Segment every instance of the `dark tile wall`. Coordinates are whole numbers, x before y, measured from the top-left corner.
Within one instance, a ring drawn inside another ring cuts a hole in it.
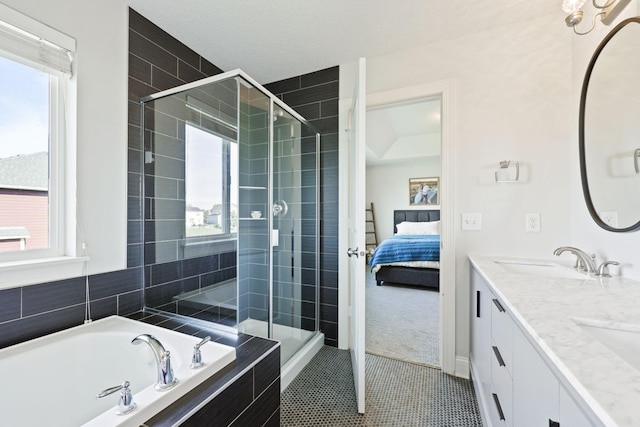
[[[239,262],[238,275],[239,297],[239,322],[250,318],[262,321],[268,321],[268,273],[267,268],[269,255],[268,248],[269,235],[267,214],[269,170],[268,159],[269,145],[268,110],[269,98],[254,88],[249,88],[241,85],[240,99],[241,103],[239,150],[239,212],[240,216],[238,237],[239,241]],[[251,218],[251,211],[262,211],[262,217],[258,219]]]
[[[88,283],[91,315],[94,320],[115,314],[126,315],[139,311],[142,307],[142,268],[131,268],[126,270],[70,279],[15,288],[0,291],[0,348],[8,346],[82,324],[85,317],[87,279]]]
[[[279,242],[273,253],[273,305],[274,323],[309,330],[315,330],[317,299],[315,288],[317,281],[316,272],[318,267],[316,258],[318,239],[316,235],[318,230],[317,215],[316,211],[318,206],[317,193],[318,188],[317,167],[319,153],[316,147],[316,131],[286,114],[274,122],[274,160],[273,182],[275,198],[284,200],[288,205],[288,214],[274,217],[274,229],[279,230]]]
[[[278,245],[273,248],[273,317],[276,324],[315,330],[316,308],[316,296],[314,290],[316,279],[316,187],[316,135],[287,114],[281,114],[274,122],[273,173],[274,197],[285,200],[288,205],[287,215],[273,217],[273,228],[279,231]],[[249,318],[268,321],[269,300],[268,273],[268,223],[265,213],[268,205],[267,186],[269,175],[269,148],[268,143],[270,120],[266,108],[269,104],[269,99],[255,89],[251,90],[243,87],[241,100],[240,153],[240,249],[240,267],[238,271],[240,298],[240,321]],[[250,218],[251,210],[260,210],[264,216],[259,219]]]
[[[338,110],[339,88],[339,66],[265,85],[266,88],[307,119],[321,134],[320,157],[320,329],[325,333],[325,344],[337,347],[338,329],[338,184]]]
[[[140,144],[140,98],[153,93],[221,73],[221,70],[172,37],[135,11],[130,9],[129,36],[129,158],[133,159],[129,166],[129,254],[139,254],[142,248],[142,228],[144,225],[144,261],[138,256],[129,257],[129,265],[140,265],[143,261],[145,272],[145,305],[170,312],[189,315],[223,323],[235,314],[219,307],[205,307],[194,302],[177,300],[175,296],[201,289],[236,277],[236,249],[210,248],[217,254],[192,257],[183,260],[185,215],[184,211],[185,195],[185,120],[194,121],[206,128],[217,126],[202,116],[182,108],[175,108],[174,98],[165,98],[146,105],[144,118],[148,130],[144,136],[144,144]],[[198,97],[217,109],[220,116],[236,117],[235,88],[226,88],[222,82],[199,92]],[[143,161],[145,177],[144,222],[140,221],[140,207],[141,191],[135,189],[142,180],[141,165]],[[142,147],[153,154],[153,161],[143,160]],[[235,134],[228,136],[235,139]]]

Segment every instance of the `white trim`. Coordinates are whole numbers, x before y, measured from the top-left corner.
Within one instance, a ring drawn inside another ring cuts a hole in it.
[[[313,358],[320,350],[324,345],[324,333],[319,332],[301,349],[295,353],[295,354],[281,369],[281,392],[283,392],[302,370]]]
[[[469,367],[470,371],[470,376],[474,388],[475,394],[479,409],[479,411],[483,426],[492,426],[489,417],[489,407],[482,390],[480,387],[480,381],[473,380],[481,378],[477,373],[477,371],[471,363]]]
[[[455,256],[454,179],[454,152],[453,119],[454,81],[449,79],[375,93],[367,95],[367,109],[378,107],[383,105],[410,101],[440,95],[442,100],[442,143],[441,196],[442,240],[440,286],[441,301],[440,310],[440,358],[443,372],[465,378],[469,376],[468,363],[459,363],[456,357],[456,299]],[[348,295],[344,295],[343,290],[339,288],[339,347],[344,349],[348,342],[349,333],[348,304]],[[341,178],[347,176],[348,164],[341,149],[339,157],[339,173]],[[340,220],[339,254],[345,249],[345,224]],[[344,129],[344,116],[349,100],[343,99],[340,103],[340,129]],[[345,218],[343,207],[347,201],[342,189],[346,186],[340,183],[340,219]],[[343,257],[339,257],[339,276],[343,270]],[[342,150],[345,144],[340,144]]]
[[[74,39],[44,24],[18,12],[0,3],[0,54],[10,59],[49,73],[62,74],[70,76],[72,72],[72,56],[75,52],[76,44]]]
[[[339,155],[338,159],[339,163],[339,186],[338,209],[339,213],[338,258],[338,348],[344,350],[349,349],[350,335],[351,311],[349,281],[349,258],[345,256],[349,243],[349,223],[347,219],[349,214],[349,190],[347,182],[349,174],[349,151],[345,131],[348,127],[348,122],[349,110],[352,103],[352,98],[339,100]]]
[[[75,39],[43,23],[25,15],[1,3],[0,4],[0,19],[9,24],[34,35],[63,48],[71,52],[75,52],[76,48],[76,43]]]
[[[466,379],[470,379],[470,362],[468,357],[456,356],[456,369],[455,367],[456,376],[462,378]],[[467,375],[462,375],[463,372]]]
[[[27,285],[41,283],[45,280],[49,282],[65,279],[72,277],[78,277],[83,275],[85,262],[89,261],[89,257],[76,257],[67,256],[63,257],[57,257],[7,262],[0,263],[0,289],[7,289]]]

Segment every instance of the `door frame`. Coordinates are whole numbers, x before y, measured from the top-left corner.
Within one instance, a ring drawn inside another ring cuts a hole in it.
[[[441,207],[441,228],[440,315],[440,358],[442,371],[448,374],[468,378],[468,365],[462,360],[458,361],[456,357],[456,299],[455,260],[454,171],[453,105],[454,91],[454,81],[450,79],[368,94],[367,95],[366,109],[426,98],[433,96],[440,96],[442,101],[442,140],[440,193]],[[349,346],[348,289],[341,284],[348,283],[344,276],[349,274],[342,260],[347,257],[338,256],[339,295],[338,326],[338,347],[345,349]],[[348,176],[348,162],[343,162],[345,144],[340,144],[339,171],[339,189],[347,187],[343,177]],[[340,222],[339,229],[344,230],[346,226],[343,221],[348,195],[341,194],[339,201]],[[339,256],[349,246],[344,233],[339,234]],[[339,120],[343,123],[342,108]],[[340,99],[340,103],[349,101]],[[347,129],[341,125],[340,130]]]

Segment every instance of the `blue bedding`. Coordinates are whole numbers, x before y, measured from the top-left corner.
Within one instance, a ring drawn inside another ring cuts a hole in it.
[[[396,262],[419,261],[439,261],[440,253],[440,235],[396,235],[385,240],[375,249],[374,253],[369,262],[369,266],[373,267],[378,264],[386,264]]]

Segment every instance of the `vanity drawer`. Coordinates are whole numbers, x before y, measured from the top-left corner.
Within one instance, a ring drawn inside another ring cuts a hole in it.
[[[501,303],[498,299],[493,297],[491,307],[492,307],[491,324],[492,344],[494,348],[492,350],[492,358],[501,362],[509,373],[509,375],[513,375],[513,322]]]

